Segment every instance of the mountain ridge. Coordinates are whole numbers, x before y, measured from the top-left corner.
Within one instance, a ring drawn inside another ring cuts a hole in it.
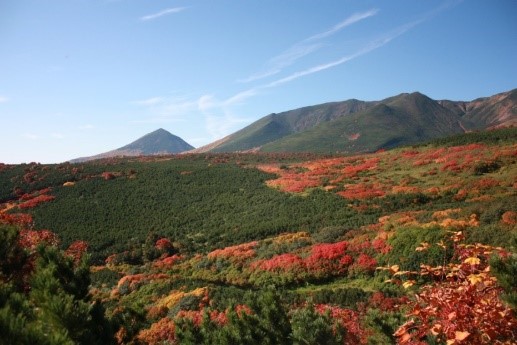
[[[373,151],[383,148],[389,148],[404,144],[415,144],[423,141],[475,130],[492,129],[517,125],[517,88],[491,96],[467,101],[435,100],[419,92],[403,93],[377,101],[364,101],[353,99],[337,102],[330,102],[267,115],[240,130],[212,143],[190,152],[199,152],[265,151],[270,152],[304,151],[319,152],[339,152],[356,153]]]

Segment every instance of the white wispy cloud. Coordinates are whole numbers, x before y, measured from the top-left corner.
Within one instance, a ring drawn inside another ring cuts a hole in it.
[[[143,16],[139,19],[142,21],[146,21],[153,20],[159,18],[163,16],[169,15],[174,13],[178,13],[186,9],[186,7],[177,7],[173,8],[168,8],[156,13],[148,15]]]
[[[9,98],[5,96],[1,95],[0,96],[0,103],[7,103],[9,100]]]
[[[369,17],[376,15],[380,11],[377,9],[372,9],[366,12],[356,13],[347,18],[341,22],[337,24],[332,28],[326,31],[312,36],[306,39],[306,41],[319,40],[325,38],[334,34],[346,27]]]
[[[129,123],[166,123],[186,121],[198,108],[198,100],[190,96],[180,96],[176,95],[172,96],[168,95],[169,96],[158,96],[130,102],[132,104],[136,106],[147,108],[147,113],[146,118],[133,120]]]
[[[330,62],[314,66],[301,71],[296,72],[286,77],[274,81],[262,87],[264,88],[271,88],[294,80],[302,77],[326,70],[343,64],[356,58],[366,54],[385,45],[397,37],[403,34],[416,25],[422,22],[424,20],[419,20],[404,25],[387,34],[380,37],[370,42],[358,51]]]
[[[377,14],[379,10],[377,9],[372,9],[368,11],[353,14],[341,22],[335,25],[329,30],[311,36],[297,43],[280,54],[269,60],[264,71],[256,73],[246,78],[238,81],[245,83],[262,79],[272,76],[281,72],[285,68],[293,64],[298,60],[314,52],[324,46],[323,42],[318,42],[325,38],[333,35],[350,25]]]
[[[315,51],[320,48],[323,44],[303,44],[299,43],[288,49],[279,55],[273,58],[268,61],[267,66],[265,70],[254,74],[246,78],[238,81],[241,82],[246,83],[266,78],[272,76],[281,72],[285,68],[291,65],[298,60],[303,57]]]

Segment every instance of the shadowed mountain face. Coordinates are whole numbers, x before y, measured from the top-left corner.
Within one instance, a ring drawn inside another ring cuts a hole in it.
[[[140,138],[133,142],[118,149],[114,150],[94,156],[78,158],[70,161],[74,163],[97,159],[121,156],[134,156],[147,155],[170,154],[185,152],[185,151],[192,150],[194,147],[187,143],[182,139],[161,128]]]
[[[407,144],[414,144],[432,139],[469,131],[497,128],[517,125],[517,89],[511,91],[467,102],[463,101],[434,100],[420,93],[402,94],[379,101],[367,102],[353,99],[342,102],[327,103],[293,110],[277,114],[269,114],[239,131],[211,144],[193,151],[198,152],[262,151],[271,152],[298,152],[302,151],[317,152],[365,152]]]

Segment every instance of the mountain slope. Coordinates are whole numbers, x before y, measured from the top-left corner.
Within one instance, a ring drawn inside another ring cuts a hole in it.
[[[404,144],[411,144],[473,130],[489,129],[517,125],[517,89],[489,97],[477,99],[469,102],[443,100],[437,101],[419,93],[403,94],[379,101],[369,102],[354,100],[317,105],[266,116],[239,131],[211,144],[196,150],[198,152],[222,152],[256,150],[275,152],[295,151],[330,152],[340,151],[353,152],[372,151],[381,148],[389,148]]]
[[[97,159],[121,156],[128,156],[151,155],[180,153],[195,148],[179,137],[161,128],[148,134],[147,134],[131,143],[115,150],[89,157],[84,157],[72,160],[73,163]]]
[[[353,99],[342,102],[332,102],[314,106],[310,106],[297,109],[276,114],[274,113],[266,116],[216,143],[210,144],[193,151],[198,152],[205,152],[210,151],[217,152],[238,151],[251,150],[289,135],[306,131],[322,123],[328,122],[336,119],[368,108],[377,103],[375,102],[367,102]]]
[[[411,144],[456,133],[464,132],[459,124],[460,117],[429,98],[419,93],[411,94],[404,94],[391,98],[363,111],[323,124],[305,132],[289,136],[263,146],[262,151],[276,151],[359,152],[374,151],[381,148],[390,148],[406,144]]]
[[[495,128],[513,126],[517,125],[517,88],[508,92],[501,93],[490,97],[477,99],[467,103],[464,115],[462,119],[474,129]]]

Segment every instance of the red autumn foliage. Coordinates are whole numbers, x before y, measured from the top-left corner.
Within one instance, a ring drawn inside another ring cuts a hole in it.
[[[354,266],[358,268],[360,271],[371,272],[375,271],[375,270],[377,266],[377,262],[375,259],[368,255],[364,253],[360,253],[358,257],[356,259],[354,263]]]
[[[382,254],[386,254],[390,252],[392,248],[385,240],[381,238],[376,238],[378,239],[374,239],[371,243],[372,246],[376,252]]]
[[[359,313],[353,310],[343,308],[326,304],[315,304],[315,309],[318,313],[323,314],[329,313],[330,317],[338,322],[343,327],[347,330],[346,335],[344,342],[345,345],[367,344],[368,332],[364,329],[360,323],[360,317]]]
[[[502,222],[507,225],[516,225],[517,223],[517,212],[513,211],[508,211],[504,213],[501,218]]]
[[[141,274],[128,275],[121,278],[116,286],[119,290],[123,287],[127,287],[128,291],[133,291],[139,288],[143,284],[150,281],[169,279],[170,277],[169,275],[161,273],[157,274],[145,274],[141,273]]]
[[[22,209],[33,208],[42,203],[51,201],[55,199],[55,197],[50,195],[43,194],[35,197],[18,205],[19,208]]]
[[[489,189],[494,187],[499,186],[500,182],[497,180],[493,178],[483,178],[478,180],[477,180],[474,185],[474,188],[481,190]]]
[[[33,224],[33,219],[31,215],[30,214],[20,213],[11,214],[5,213],[0,213],[0,223],[5,224],[14,225],[18,225],[24,227],[29,227]]]
[[[78,264],[86,253],[88,248],[88,242],[79,240],[74,242],[66,249],[65,254],[69,256],[73,259],[75,264]]]
[[[271,259],[260,260],[253,262],[250,266],[250,268],[264,270],[264,271],[279,272],[294,270],[305,270],[305,263],[302,258],[297,255],[291,253],[287,253],[272,257]]]
[[[19,234],[19,245],[23,248],[27,249],[31,251],[34,251],[38,245],[43,244],[54,246],[57,246],[59,243],[59,239],[57,235],[53,232],[48,230],[21,230]]]
[[[388,269],[400,276],[418,275],[430,278],[433,282],[420,288],[415,297],[415,301],[411,303],[411,310],[407,315],[412,318],[400,327],[394,334],[401,344],[423,344],[426,337],[430,335],[436,337],[438,341],[450,344],[511,344],[517,337],[517,319],[512,310],[503,303],[500,298],[501,288],[497,286],[497,281],[490,273],[488,262],[491,255],[497,254],[504,257],[508,254],[501,249],[480,244],[469,245],[459,244],[463,239],[462,232],[456,232],[452,237],[454,248],[454,257],[452,262],[445,266],[432,267],[423,263],[419,272],[398,272],[398,265],[393,271],[393,267]],[[416,281],[408,280],[404,286],[411,286]],[[427,246],[416,250],[426,250]]]
[[[334,260],[339,258],[344,255],[349,243],[345,241],[334,243],[322,243],[313,245],[311,249],[311,257],[317,260],[325,259],[328,260]]]
[[[157,240],[154,247],[160,251],[168,252],[172,250],[173,250],[173,245],[171,241],[167,238],[161,238]]]
[[[341,242],[333,243],[324,243],[313,245],[311,249],[311,254],[304,261],[307,269],[318,276],[318,272],[322,275],[330,275],[341,274],[347,271],[349,265],[353,263],[353,258],[345,252],[347,251],[348,244],[345,240]]]
[[[199,327],[202,323],[203,319],[204,310],[181,310],[176,316],[176,318],[186,318],[191,320],[195,325]],[[227,324],[228,320],[226,311],[210,310],[209,315],[210,321],[220,326]]]
[[[381,197],[385,195],[385,192],[377,186],[368,185],[358,183],[360,184],[346,185],[345,187],[346,189],[337,193],[339,195],[345,198],[350,199],[368,199],[377,197]]]
[[[209,253],[207,256],[210,259],[216,259],[218,258],[244,260],[251,258],[255,256],[255,252],[254,248],[258,245],[258,241],[251,242],[233,246],[231,246],[221,249],[217,249]]]
[[[153,266],[159,268],[169,268],[173,266],[184,258],[182,255],[181,255],[176,254],[171,256],[160,259],[153,262]]]
[[[408,301],[408,297],[386,297],[383,292],[378,291],[373,293],[369,299],[367,304],[360,307],[365,309],[371,308],[375,308],[385,312],[394,311],[398,311],[402,306],[406,305]]]

